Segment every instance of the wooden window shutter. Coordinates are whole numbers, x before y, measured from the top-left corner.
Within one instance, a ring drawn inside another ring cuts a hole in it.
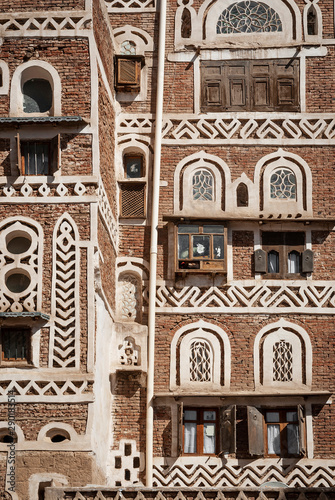
[[[144,61],[144,56],[116,56],[115,59],[115,87],[117,91],[123,91],[127,92],[138,91],[140,90],[141,66]]]
[[[258,273],[266,273],[267,271],[267,254],[264,250],[260,249],[258,249],[254,252],[254,256],[255,272]]]
[[[227,102],[227,108],[233,110],[245,110],[249,109],[249,97],[250,93],[248,88],[249,72],[249,63],[246,61],[239,61],[238,64],[226,64],[226,78],[228,87],[227,90],[228,97]]]
[[[220,408],[220,453],[236,453],[236,405],[232,405],[225,408]]]
[[[264,455],[264,443],[263,420],[263,415],[256,407],[247,406],[248,430],[248,434],[249,454],[259,456]]]
[[[224,90],[222,77],[223,75],[223,67],[222,63],[203,63],[201,69],[201,106],[203,111],[221,111],[225,100]]]
[[[55,171],[59,169],[60,157],[60,134],[56,135],[51,141],[50,146],[50,159],[49,174],[53,174]]]
[[[182,453],[183,449],[183,404],[182,402],[177,405],[178,425],[178,443],[177,454],[179,457]]]
[[[313,272],[314,261],[313,260],[313,251],[309,249],[307,249],[303,251],[302,256],[302,272],[305,273],[309,273]]]
[[[299,111],[299,62],[297,61],[284,60],[279,62],[275,66],[275,73],[276,73],[274,89],[275,95],[275,107],[279,110],[292,110]]]
[[[146,196],[145,183],[135,182],[126,182],[120,184],[120,193],[121,217],[130,218],[145,217],[145,204]]]
[[[250,66],[250,80],[252,99],[252,110],[272,110],[273,106],[272,87],[271,82],[273,78],[273,64],[269,61],[263,61],[261,62],[252,62]]]
[[[301,455],[305,455],[306,454],[306,450],[305,429],[305,425],[304,410],[302,406],[298,404],[297,408],[299,427],[299,450]]]
[[[17,135],[15,137],[16,141],[17,157],[17,164],[19,172],[19,175],[24,175],[24,159],[22,162],[21,148],[20,137],[18,132]]]

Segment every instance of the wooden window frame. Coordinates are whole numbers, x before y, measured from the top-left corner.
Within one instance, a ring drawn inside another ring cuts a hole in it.
[[[175,273],[179,274],[190,273],[196,274],[213,273],[221,273],[225,274],[227,271],[227,227],[222,223],[210,221],[192,221],[186,225],[193,225],[199,227],[199,232],[185,233],[179,233],[178,230],[179,225],[185,225],[185,222],[175,225]],[[198,257],[179,259],[178,252],[178,234],[189,234],[189,248],[191,248],[191,237],[195,235],[200,235],[205,234],[211,236],[210,241],[210,249],[211,255],[209,258],[205,257],[204,258]],[[222,259],[214,259],[213,252],[213,235],[218,235],[223,236],[224,242],[224,255]],[[203,226],[207,226],[223,226],[223,233],[203,233]],[[199,264],[199,267],[195,268],[179,268],[179,262],[181,260],[186,262]]]
[[[196,453],[184,453],[184,444],[185,434],[184,429],[185,423],[185,417],[183,417],[182,424],[182,455],[187,456],[214,456],[218,455],[220,442],[219,438],[220,434],[220,426],[219,409],[211,407],[183,407],[184,415],[186,410],[197,411],[197,416],[196,420],[187,420],[186,422],[191,422],[196,423],[197,432],[196,449]],[[211,423],[215,423],[215,453],[210,454],[203,452],[204,440],[203,441],[204,423],[206,422]],[[203,414],[204,416],[204,411],[211,411],[215,412],[216,416],[215,420],[211,421],[204,421]]]
[[[201,61],[201,112],[244,111],[300,111],[299,82],[299,59],[283,59],[271,60]],[[241,90],[235,95],[240,97],[240,102],[234,102],[234,88]],[[291,90],[291,96],[280,91],[289,86]],[[257,94],[263,102],[257,102]],[[213,97],[210,103],[210,93]],[[264,102],[264,95],[268,96]],[[291,73],[286,69],[290,67]]]
[[[296,454],[292,454],[288,453],[287,426],[290,424],[297,424],[299,431],[299,436],[301,431],[299,427],[299,419],[298,412],[296,406],[291,408],[270,408],[264,409],[263,416],[264,441],[265,445],[265,451],[264,456],[270,458],[278,458],[276,457],[284,458],[291,457],[289,458],[300,457],[301,453]],[[280,440],[281,454],[270,454],[268,451],[268,445],[267,426],[269,425],[279,425],[280,429]],[[279,422],[266,422],[266,413],[279,413]],[[286,412],[292,412],[297,411],[297,420],[290,422],[287,421]],[[300,438],[299,440],[299,449],[300,447]]]
[[[115,67],[115,90],[118,92],[139,92],[141,84],[141,70],[144,63],[144,56],[138,55],[115,55],[114,63]],[[135,66],[135,78],[132,80],[128,80],[122,79],[122,64],[124,64],[128,61],[132,61]]]
[[[137,182],[141,179],[145,178],[145,159],[144,155],[140,154],[132,153],[127,153],[123,155],[123,162],[124,178],[128,180],[126,181],[133,182]],[[137,177],[127,177],[127,173],[126,160],[131,158],[137,159],[141,159],[142,164],[141,165],[141,175]]]
[[[32,352],[31,351],[31,337],[32,333],[30,327],[22,327],[16,326],[18,327],[2,327],[0,331],[0,337],[1,353],[0,366],[26,366],[32,364],[31,356]],[[4,344],[5,340],[4,338],[6,333],[10,335],[11,331],[24,333],[26,336],[26,352],[27,354],[25,358],[10,358],[8,359],[4,358]]]
[[[283,244],[262,244],[262,248],[266,254],[266,269],[268,269],[268,254],[272,251],[276,251],[279,255],[279,273],[272,273],[266,272],[262,275],[264,279],[302,279],[306,278],[306,274],[302,272],[302,258],[305,247],[305,243],[300,245],[294,245],[286,244],[287,236],[285,236],[293,233],[281,231],[276,232],[274,231],[263,231],[262,234],[262,239],[265,232],[268,236],[272,233],[277,234],[279,233],[283,235]],[[297,251],[300,255],[300,273],[288,273],[288,254],[293,251]],[[302,231],[298,231],[304,236],[305,241],[305,233]]]
[[[56,135],[56,136],[49,140],[21,140],[20,136],[18,133],[16,136],[17,153],[18,163],[18,168],[20,175],[29,176],[53,175],[55,171],[59,169],[60,163],[60,134]],[[24,145],[29,143],[44,144],[49,144],[49,169],[47,174],[33,174],[26,172],[25,166],[24,149]]]

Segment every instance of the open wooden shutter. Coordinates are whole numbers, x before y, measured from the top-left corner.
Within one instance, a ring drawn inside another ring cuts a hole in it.
[[[236,405],[232,405],[225,408],[220,408],[220,453],[236,453]]]
[[[258,455],[256,456],[264,455],[264,442],[263,419],[263,414],[255,407],[247,406],[248,429],[248,433],[249,453],[252,455]]]
[[[313,251],[309,249],[307,249],[303,251],[302,256],[302,272],[305,273],[309,273],[313,272]]]
[[[306,453],[306,448],[305,429],[305,425],[304,410],[302,406],[298,404],[297,409],[298,416],[299,430],[299,449],[300,455],[305,455]]]
[[[178,444],[177,453],[179,457],[182,453],[183,449],[183,404],[182,402],[177,405],[178,425]]]
[[[59,169],[60,157],[60,134],[59,134],[53,138],[50,143],[50,157],[49,174],[52,175],[55,171]]]
[[[267,253],[262,249],[256,249],[254,253],[254,258],[255,272],[258,273],[266,273],[267,271]]]
[[[24,175],[24,161],[22,162],[21,148],[19,132],[17,135],[15,137],[16,141],[17,157],[17,164],[19,172],[20,175]]]

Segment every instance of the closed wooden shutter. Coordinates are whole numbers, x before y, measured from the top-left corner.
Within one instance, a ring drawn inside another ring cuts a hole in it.
[[[251,106],[253,110],[267,110],[271,111],[273,108],[273,91],[272,87],[273,71],[273,66],[271,62],[267,61],[262,61],[260,62],[251,62],[250,68],[251,98]]]
[[[116,90],[121,91],[139,91],[140,89],[141,66],[144,60],[143,56],[116,56],[115,61],[116,61],[115,68],[115,86]]]
[[[128,218],[145,217],[145,183],[133,182],[129,182],[127,183],[121,183],[120,188],[120,193],[121,217]]]
[[[236,63],[226,63],[226,79],[228,86],[227,90],[228,96],[227,109],[232,110],[243,110],[249,108],[249,97],[250,93],[248,87],[248,62],[244,61]]]
[[[20,136],[18,132],[17,135],[15,137],[16,141],[17,157],[17,163],[19,174],[20,175],[24,175],[24,166],[22,160],[21,149]]]
[[[258,409],[254,407],[248,406],[247,408],[248,428],[248,432],[249,454],[259,456],[264,455],[264,440],[263,419],[263,415]]]
[[[209,62],[203,63],[201,72],[202,78],[202,85],[201,102],[203,111],[221,111],[224,105],[225,101],[225,95],[223,83],[223,70],[224,68],[223,63],[218,63]]]
[[[278,62],[274,67],[275,71],[274,101],[275,109],[286,111],[299,111],[299,62],[296,60],[283,60]]]
[[[232,405],[225,408],[220,408],[220,453],[236,453],[236,406]]]

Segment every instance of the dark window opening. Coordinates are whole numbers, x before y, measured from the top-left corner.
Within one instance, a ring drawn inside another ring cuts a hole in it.
[[[262,247],[267,255],[267,265],[264,277],[271,278],[284,278],[301,277],[302,269],[302,259],[305,243],[305,234],[302,232],[262,232]]]
[[[2,355],[1,360],[4,362],[29,362],[30,346],[30,336],[31,334],[30,329],[24,328],[1,328],[1,339]]]
[[[43,482],[39,483],[38,492],[38,500],[44,500],[45,498],[45,488],[53,486],[52,485],[52,481],[46,481],[48,482]]]
[[[127,179],[140,178],[144,176],[143,160],[143,156],[139,155],[124,155],[123,159],[124,165],[125,175]]]
[[[240,207],[248,207],[248,189],[245,183],[240,183],[237,188],[236,192],[237,202],[237,206]]]
[[[50,84],[48,80],[42,79],[30,79],[23,84],[23,111],[26,113],[44,113],[50,110],[52,106],[52,89]]]
[[[61,434],[57,434],[52,437],[51,438],[51,442],[56,443],[62,442],[68,439],[67,436],[65,436]]]
[[[0,437],[0,442],[5,443],[13,443],[14,441],[14,436],[13,436],[9,434],[6,434]]]
[[[125,456],[130,456],[132,452],[132,448],[131,444],[125,444],[124,451]]]
[[[192,27],[191,18],[191,14],[188,8],[184,8],[183,11],[181,19],[181,34],[182,38],[189,38],[191,37]]]
[[[21,141],[18,133],[16,137],[17,144],[18,168],[21,175],[52,175],[59,167],[60,139],[60,134],[48,141]]]
[[[236,61],[203,61],[201,67],[201,79],[202,83],[201,108],[202,112],[219,111],[299,111],[299,60],[284,60]]]
[[[314,6],[311,6],[308,11],[307,16],[307,31],[308,35],[317,35],[317,19],[316,12]]]
[[[131,475],[129,470],[127,469],[125,469],[125,471],[124,476],[126,481],[130,481]]]

